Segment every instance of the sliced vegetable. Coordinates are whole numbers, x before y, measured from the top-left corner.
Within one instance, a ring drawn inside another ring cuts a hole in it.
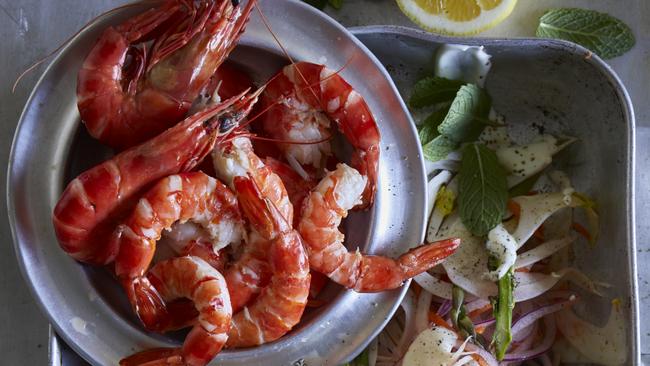
[[[433,241],[437,234],[444,219],[452,213],[453,209],[458,192],[458,175],[456,175],[445,187],[444,191],[439,191],[436,198],[432,214],[429,220],[429,225],[427,231],[427,240]]]
[[[443,327],[435,326],[422,332],[421,332],[410,346],[403,359],[402,366],[418,366],[441,365],[450,365],[455,362],[452,350],[459,337],[453,332]]]
[[[575,235],[569,235],[563,238],[547,241],[528,251],[517,256],[515,265],[515,269],[529,266],[542,260],[550,256],[575,241],[576,237]]]
[[[596,295],[602,296],[601,288],[609,287],[608,284],[593,281],[582,272],[572,267],[568,267],[556,272],[549,274],[530,272],[515,272],[515,279],[517,284],[514,295],[517,302],[521,302],[538,297],[551,289],[562,280],[567,280]]]
[[[434,276],[426,272],[423,272],[413,278],[415,282],[428,292],[444,299],[452,299],[452,284],[441,280]]]
[[[512,236],[516,239],[519,248],[527,241],[549,216],[561,209],[567,207],[576,207],[579,202],[574,199],[572,195],[567,195],[558,191],[558,193],[550,193],[538,194],[530,196],[520,196],[511,199],[520,206],[520,215],[517,227]]]
[[[435,205],[438,204],[439,199],[447,199],[449,195],[446,191],[444,185],[448,183],[452,179],[452,174],[447,171],[442,171],[429,181],[427,185],[427,213],[428,217],[432,216]],[[453,208],[453,196],[450,201]]]
[[[471,233],[477,236],[484,236],[500,222],[506,211],[506,204],[508,197],[505,172],[497,160],[495,153],[482,144],[475,143],[466,145],[463,149],[463,158],[459,175],[459,212],[463,223]]]
[[[509,197],[515,197],[529,194],[532,190],[536,183],[538,182],[541,175],[541,172],[533,175],[525,179],[514,186],[510,187],[509,192]]]
[[[466,313],[464,305],[464,293],[463,289],[457,286],[454,286],[452,292],[452,306],[450,312],[450,317],[454,326],[464,338],[471,337],[476,337],[476,334],[473,323]]]
[[[504,277],[509,270],[515,263],[517,259],[517,245],[516,241],[504,227],[500,224],[488,232],[488,239],[486,245],[487,250],[490,255],[499,265],[493,270],[487,273],[487,278],[493,281],[496,281]]]
[[[511,362],[519,362],[539,357],[550,350],[556,338],[556,324],[555,319],[551,316],[544,317],[544,337],[538,345],[531,349],[529,349],[504,355],[503,360]]]
[[[486,126],[481,134],[478,139],[478,142],[484,143],[488,147],[493,150],[504,148],[514,145],[509,136],[507,127],[502,125],[498,126]],[[496,119],[491,116],[490,114],[490,119]]]
[[[452,282],[466,291],[476,296],[483,298],[487,298],[497,293],[495,284],[485,279],[484,276],[488,268],[488,260],[489,256],[483,240],[471,234],[463,224],[458,215],[452,214],[443,224],[434,240],[441,238],[457,237],[461,239],[461,244],[456,251],[442,263],[443,268],[445,269],[449,278]]]
[[[559,330],[572,346],[593,362],[603,365],[620,365],[625,363],[627,359],[627,348],[625,332],[627,328],[627,321],[624,314],[620,300],[616,299],[612,301],[610,316],[604,327],[598,327],[582,319],[578,318],[571,309],[566,309],[556,314]]]
[[[571,138],[559,140],[550,135],[542,135],[540,139],[528,144],[505,147],[495,150],[500,163],[509,174],[508,181],[508,186],[513,187],[525,180],[537,174],[551,164],[553,155],[577,140]]]
[[[511,325],[512,327],[512,312],[515,306],[515,302],[513,294],[513,290],[515,286],[512,267],[498,282],[498,295],[493,301],[494,316],[496,320],[496,325],[493,337],[493,341],[495,348],[496,357],[499,361],[504,359],[505,353],[512,340]]]

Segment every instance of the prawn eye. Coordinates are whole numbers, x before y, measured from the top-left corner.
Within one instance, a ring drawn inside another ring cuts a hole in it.
[[[221,116],[219,119],[219,132],[220,134],[224,134],[228,133],[234,129],[237,125],[237,120],[236,116],[231,115],[227,115],[225,116]]]
[[[234,6],[238,6],[240,3],[240,1],[238,0],[231,0],[232,5]]]

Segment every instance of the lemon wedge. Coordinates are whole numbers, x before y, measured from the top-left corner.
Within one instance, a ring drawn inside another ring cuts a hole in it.
[[[493,27],[509,16],[516,4],[517,0],[397,0],[400,9],[413,21],[423,28],[432,32],[450,35],[469,35],[478,33]]]

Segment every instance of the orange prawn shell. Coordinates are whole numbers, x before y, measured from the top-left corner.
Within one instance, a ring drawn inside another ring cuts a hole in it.
[[[367,176],[368,182],[363,195],[363,208],[372,204],[375,195],[380,151],[379,146],[381,137],[376,121],[363,97],[346,81],[338,73],[326,68],[326,66],[305,62],[300,62],[285,67],[268,85],[261,99],[264,104],[270,108],[263,118],[262,123],[265,132],[272,137],[282,140],[291,140],[290,131],[295,124],[300,122],[300,112],[289,106],[292,99],[308,104],[312,109],[326,114],[330,120],[334,121],[340,130],[354,148],[351,164],[363,175]]]

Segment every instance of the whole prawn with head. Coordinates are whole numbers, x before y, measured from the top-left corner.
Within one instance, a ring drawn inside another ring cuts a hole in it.
[[[299,322],[306,305],[310,280],[308,259],[300,236],[291,226],[282,213],[260,189],[252,178],[235,176],[232,183],[235,188],[244,215],[263,239],[269,241],[268,255],[272,274],[268,285],[262,289],[258,297],[241,311],[233,315],[225,279],[214,269],[201,259],[193,257],[180,257],[156,264],[146,276],[159,292],[163,300],[168,302],[181,298],[192,300],[199,318],[180,349],[159,349],[147,350],[128,357],[120,361],[121,366],[189,365],[196,366],[206,365],[224,346],[233,348],[254,346],[273,341],[285,335]],[[183,176],[173,176],[161,184],[164,192],[169,187],[178,185],[170,182],[180,179],[185,183],[195,180],[209,186],[219,183],[201,173],[190,173]],[[185,193],[192,195],[197,190],[186,186]],[[171,208],[174,204],[166,204],[161,201],[161,207]]]
[[[305,62],[289,64],[268,84],[260,100],[268,110],[263,116],[262,125],[264,132],[274,139],[281,141],[278,145],[291,165],[300,170],[298,164],[316,168],[323,168],[327,159],[332,156],[332,150],[328,139],[332,134],[332,124],[335,124],[353,148],[351,165],[367,178],[362,200],[358,207],[367,208],[373,204],[378,173],[380,133],[374,117],[362,96],[336,72],[322,65]]]
[[[53,224],[57,238],[63,250],[77,260],[96,265],[110,264],[115,258],[119,249],[119,242],[123,232],[116,230],[117,225],[134,207],[141,192],[158,180],[168,175],[191,170],[211,151],[218,137],[229,132],[223,130],[223,126],[234,127],[246,116],[256,101],[259,91],[250,95],[235,97],[201,111],[145,143],[131,148],[84,172],[68,184],[56,205],[53,214]]]
[[[251,0],[242,8],[237,0],[168,0],[161,5],[134,17],[115,27],[111,26],[105,30],[86,58],[78,75],[77,94],[80,115],[90,134],[108,146],[121,150],[135,145],[157,135],[184,118],[193,102],[235,45],[244,29],[256,0]],[[151,41],[150,46],[144,44]]]

